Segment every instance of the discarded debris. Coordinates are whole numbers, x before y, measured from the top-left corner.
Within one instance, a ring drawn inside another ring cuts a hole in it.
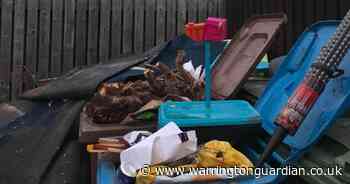
[[[85,108],[88,117],[92,118],[94,123],[118,123],[124,120],[130,114],[134,113],[153,100],[160,101],[168,100],[169,98],[174,99],[179,99],[183,101],[192,100],[199,100],[203,98],[204,88],[204,82],[197,80],[184,68],[185,60],[184,61],[185,52],[181,50],[177,52],[176,63],[176,71],[172,71],[166,64],[158,63],[155,65],[147,65],[147,68],[144,73],[145,80],[129,81],[130,82],[106,83],[102,84],[98,91]]]

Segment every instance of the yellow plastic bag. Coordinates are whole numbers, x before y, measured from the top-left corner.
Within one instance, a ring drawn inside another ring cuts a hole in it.
[[[214,141],[207,142],[200,150],[197,156],[198,162],[199,167],[233,167],[252,168],[254,167],[251,161],[244,155],[240,152],[233,148],[230,143],[224,141],[212,140]]]

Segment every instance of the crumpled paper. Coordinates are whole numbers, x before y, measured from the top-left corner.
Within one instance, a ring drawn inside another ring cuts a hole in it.
[[[137,171],[145,166],[157,164],[165,162],[170,162],[175,161],[184,157],[197,151],[197,139],[195,131],[183,132],[179,128],[175,123],[171,122],[150,136],[126,150],[123,151],[120,156],[121,162],[121,168],[125,174],[132,176],[136,176]]]

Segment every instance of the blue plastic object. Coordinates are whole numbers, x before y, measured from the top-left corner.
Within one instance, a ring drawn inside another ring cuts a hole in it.
[[[240,100],[235,100],[231,101],[211,101],[210,113],[209,113],[204,101],[186,102],[175,102],[169,101],[162,104],[159,110],[159,114],[158,125],[159,128],[164,126],[170,122],[174,122],[180,127],[199,127],[222,126],[245,125],[252,124],[256,124],[260,123],[260,115],[248,102]]]
[[[320,52],[321,47],[325,44],[335,31],[339,21],[324,21],[315,24],[305,31],[299,38],[290,51],[288,55],[268,84],[264,92],[257,103],[256,108],[261,115],[263,128],[271,135],[276,127],[274,123],[275,118],[286,103],[291,94],[302,80],[307,71]],[[275,152],[273,156],[283,166],[292,163],[300,158],[304,152],[311,148],[312,144],[314,144],[334,121],[339,116],[350,106],[350,61],[350,51],[341,62],[340,68],[345,70],[345,74],[337,78],[330,81],[314,106],[306,117],[295,136],[288,136],[283,142],[291,148],[291,150],[287,158],[283,158]],[[253,183],[278,183],[283,177],[279,176],[267,176],[250,182]],[[250,158],[255,159],[254,154],[249,154]],[[262,141],[260,145],[264,146],[265,143]],[[251,149],[251,153],[255,151]]]
[[[104,160],[98,160],[97,166],[96,177],[96,183],[99,184],[112,184],[116,183],[116,171],[114,163],[110,161]]]

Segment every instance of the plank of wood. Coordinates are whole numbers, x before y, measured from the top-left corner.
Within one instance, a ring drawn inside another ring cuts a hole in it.
[[[112,0],[112,8],[111,33],[111,58],[115,58],[121,55],[121,45],[122,25],[122,0]]]
[[[205,21],[208,15],[208,0],[201,0],[201,1],[198,5],[198,22],[202,22]]]
[[[97,0],[89,0],[88,19],[88,36],[87,61],[88,65],[94,64],[98,63],[98,24],[99,20],[98,17],[98,13],[99,1]]]
[[[99,34],[100,32],[99,43],[99,62],[102,63],[106,63],[109,59],[109,52],[110,46],[109,48],[110,34],[110,30],[111,4],[111,0],[100,0],[101,5],[100,8],[100,27]]]
[[[187,3],[187,8],[188,6],[187,12],[188,18],[188,22],[197,22],[198,4],[198,0],[188,0]],[[211,1],[215,1],[217,0],[213,0]]]
[[[179,35],[183,33],[184,33],[184,26],[186,23],[186,15],[187,9],[186,0],[177,0],[177,35]]]
[[[156,27],[156,43],[157,45],[164,42],[165,40],[166,32],[165,34],[165,30],[166,24],[165,26],[166,14],[166,0],[157,0],[157,10]]]
[[[23,73],[24,57],[25,37],[24,39],[25,31],[25,0],[15,0],[14,13],[14,23],[13,44],[13,57],[12,80],[11,99],[16,99],[19,94],[23,92]]]
[[[65,8],[64,15],[64,27],[63,48],[63,56],[62,69],[63,73],[65,73],[72,69],[74,66],[74,43],[75,37],[74,39],[75,27],[75,0],[65,0],[64,7]]]
[[[37,60],[37,51],[38,47],[37,43],[38,35],[37,37],[38,31],[38,14],[39,0],[30,0],[32,1],[27,1],[27,10],[26,39],[25,55],[26,63],[26,67],[29,71],[28,72],[35,74],[36,70]],[[31,78],[27,78],[26,80],[25,78],[25,84],[24,89],[30,89],[34,87],[33,82]]]
[[[226,17],[226,0],[218,0],[218,16],[221,17]]]
[[[86,63],[86,59],[87,31],[87,19],[88,1],[86,0],[77,0],[76,15],[76,22],[75,51],[75,65],[78,66],[82,66],[88,64]]]
[[[216,17],[218,14],[218,5],[217,0],[209,0],[208,11],[208,16]]]
[[[135,24],[134,31],[134,49],[135,53],[140,53],[143,51],[144,45],[143,46],[144,40],[144,25],[145,7],[145,0],[135,0],[135,15],[134,20]]]
[[[39,37],[38,64],[38,70],[37,77],[40,79],[49,77],[48,76],[49,71],[50,53],[50,27],[51,23],[50,16],[51,4],[51,0],[40,0],[39,3],[39,8],[40,6],[39,13]]]
[[[167,34],[166,39],[169,40],[173,39],[176,35],[176,18],[177,20],[176,13],[176,1],[174,0],[167,0],[166,4],[167,10],[167,19],[166,28]]]
[[[133,34],[133,1],[131,0],[124,0],[123,5],[123,43],[122,47],[123,49],[123,54],[131,53],[132,52]]]
[[[62,49],[62,45],[63,33],[62,34],[63,26],[63,1],[61,0],[53,0],[52,9],[52,21],[51,42],[51,60],[50,77],[56,77],[60,75],[62,71],[61,72],[62,66],[62,53],[63,53]]]
[[[145,3],[145,48],[146,50],[151,48],[154,46],[155,42],[155,26],[156,8],[156,1],[154,0],[146,0]]]

